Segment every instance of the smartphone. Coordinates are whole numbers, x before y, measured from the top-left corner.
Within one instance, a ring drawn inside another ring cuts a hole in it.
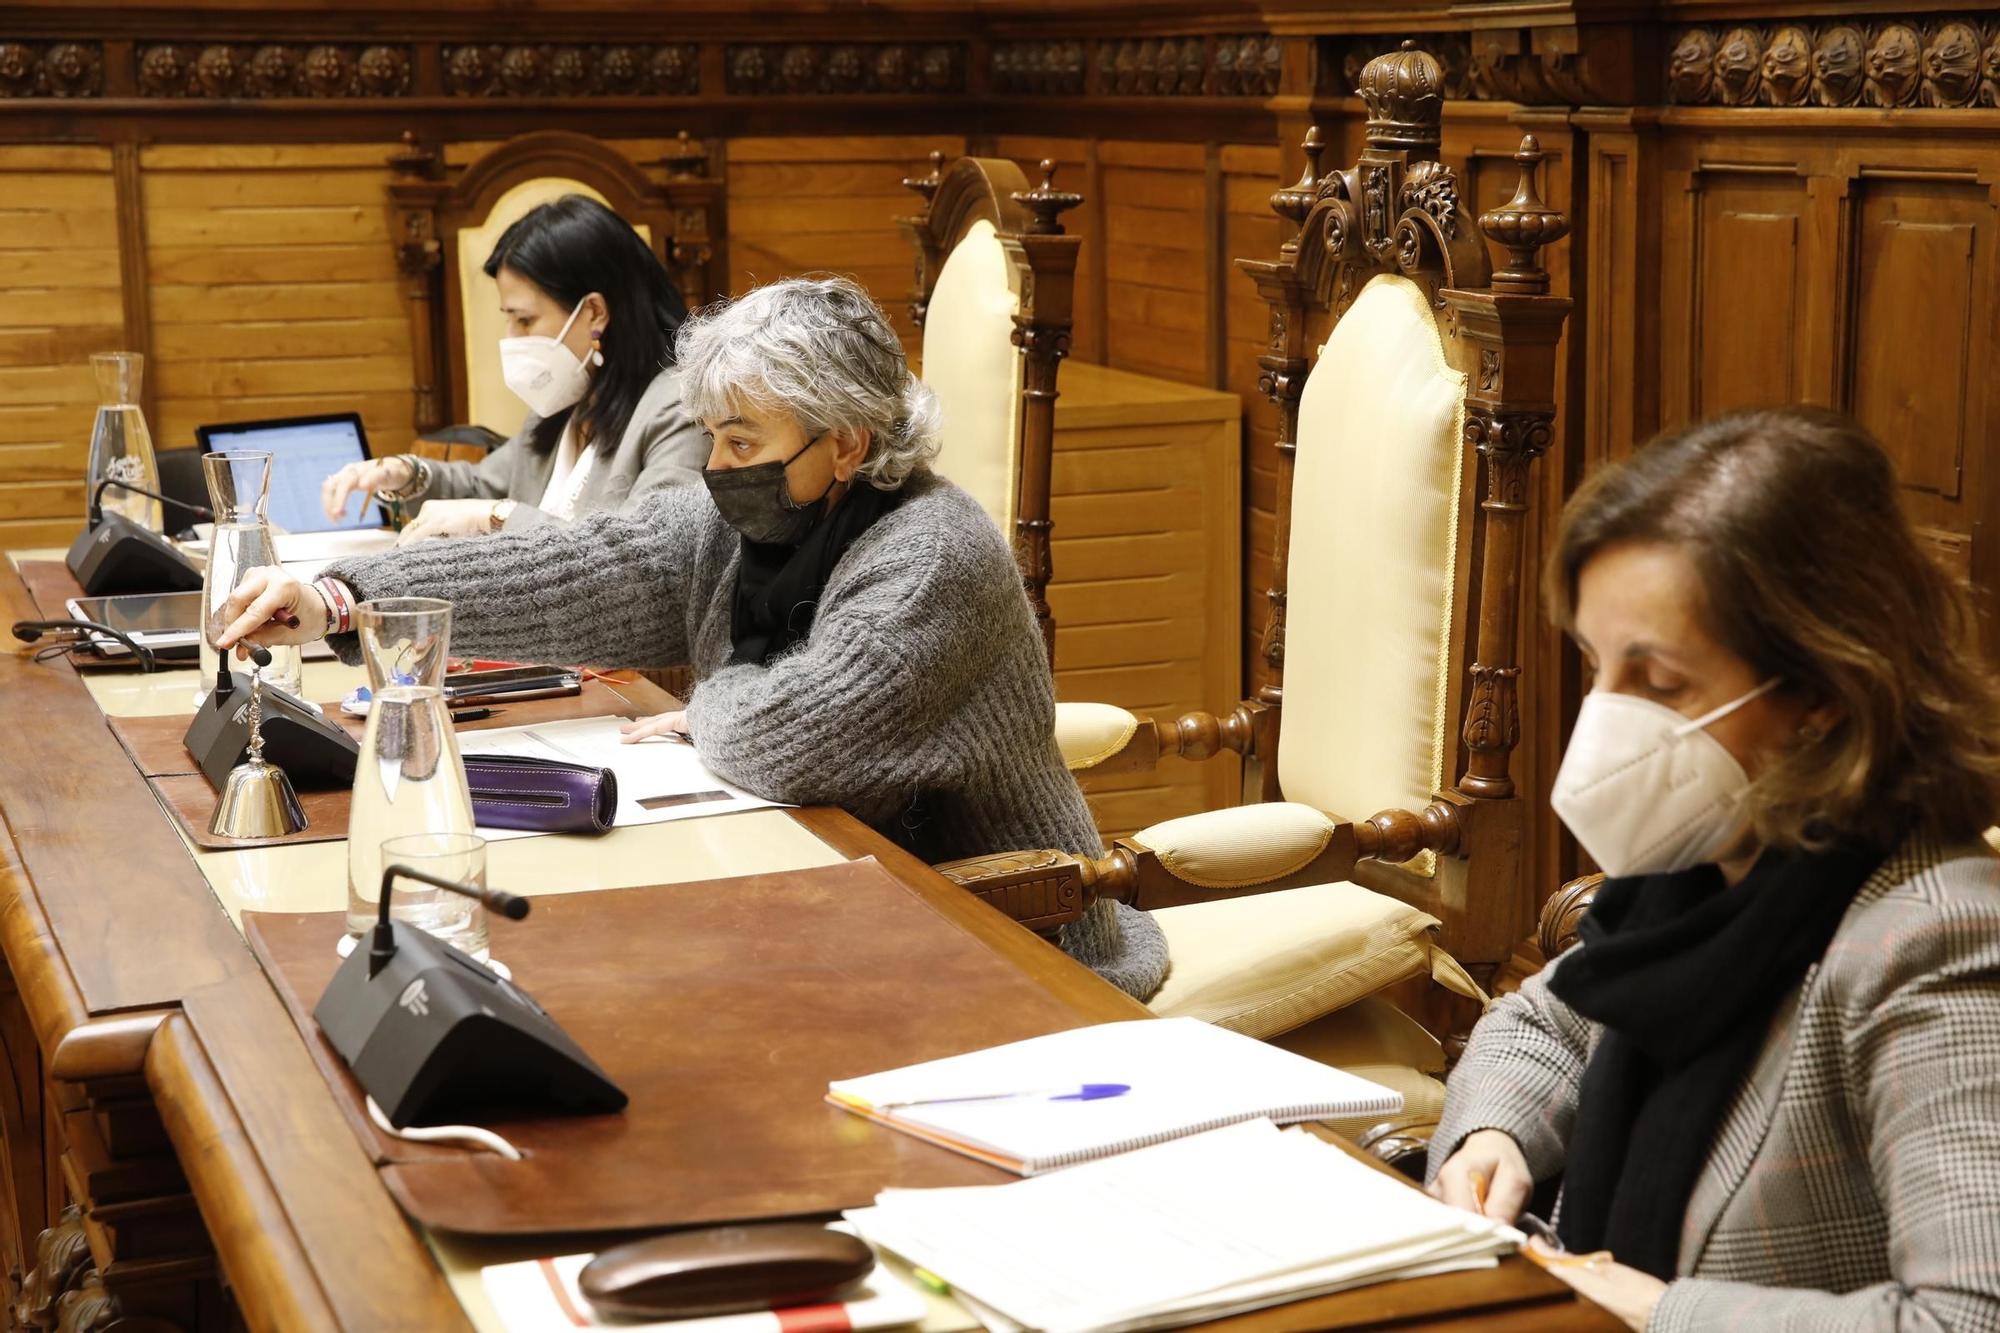
[[[581,693],[582,675],[577,669],[551,666],[519,666],[450,674],[445,677],[442,692],[447,705],[571,695]]]

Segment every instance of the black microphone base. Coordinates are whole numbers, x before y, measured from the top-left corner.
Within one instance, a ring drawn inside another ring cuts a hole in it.
[[[261,711],[265,761],[283,770],[297,790],[335,790],[353,785],[359,745],[337,722],[320,716],[285,692],[265,685],[262,690]],[[233,690],[225,697],[211,692],[202,703],[184,737],[184,747],[219,792],[231,772],[246,756],[249,738],[250,675],[231,672]]]
[[[623,1110],[628,1097],[530,996],[455,948],[404,922],[391,922],[396,952],[375,976],[370,976],[369,940],[363,939],[340,967],[313,1010],[316,1023],[393,1125],[474,1119],[495,1111],[547,1111],[581,1114]]]
[[[180,553],[165,537],[119,514],[106,512],[95,526],[87,527],[72,544],[67,556],[67,566],[89,596],[201,590],[203,581],[202,570]]]

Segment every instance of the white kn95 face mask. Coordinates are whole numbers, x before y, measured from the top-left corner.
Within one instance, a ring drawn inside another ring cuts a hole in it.
[[[1585,697],[1552,790],[1551,806],[1584,848],[1611,877],[1679,872],[1715,860],[1740,836],[1744,822],[1741,802],[1750,780],[1739,762],[1706,728],[1778,686],[1775,678],[1693,720],[1657,702],[1623,694],[1594,692]]]
[[[580,301],[556,337],[532,335],[499,339],[503,379],[508,388],[523,400],[539,417],[546,418],[573,405],[583,397],[590,381],[587,366],[563,342],[581,309]],[[590,364],[603,365],[603,355],[594,349],[590,354]]]

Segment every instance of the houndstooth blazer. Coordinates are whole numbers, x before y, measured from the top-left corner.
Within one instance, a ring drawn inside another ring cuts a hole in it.
[[[1981,844],[1940,848],[1913,838],[1866,881],[1821,960],[1775,1015],[1760,1054],[1726,1112],[1687,1206],[1677,1269],[1648,1326],[1656,1330],[2000,1330],[2000,862]],[[1550,993],[1545,980],[1566,954],[1488,1010],[1454,1073],[1429,1158],[1432,1175],[1473,1130],[1496,1127],[1516,1138],[1537,1180],[1560,1174],[1585,1064],[1600,1030]]]

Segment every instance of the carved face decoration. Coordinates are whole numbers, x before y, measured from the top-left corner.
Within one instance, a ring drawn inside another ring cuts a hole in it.
[[[1762,67],[1763,50],[1760,35],[1754,28],[1740,27],[1727,34],[1718,50],[1715,61],[1716,78],[1724,101],[1731,105],[1748,105],[1756,99]]]
[[[1713,86],[1715,59],[1715,44],[1713,35],[1706,29],[1694,28],[1683,33],[1670,58],[1668,76],[1671,95],[1675,102],[1686,104],[1700,104],[1706,102]]]
[[[1773,105],[1802,105],[1810,92],[1812,69],[1810,38],[1804,27],[1789,25],[1776,30],[1762,60],[1764,101]]]
[[[1981,105],[1992,106],[2000,103],[2000,34],[1996,34],[1994,40],[1986,49],[1983,55],[1982,62],[1985,79],[1980,91],[1979,100]]]
[[[1812,55],[1814,100],[1821,106],[1842,106],[1851,104],[1859,95],[1862,87],[1865,46],[1861,32],[1853,26],[1839,25],[1823,30]]]
[[[0,44],[0,93],[10,96],[23,96],[33,89],[37,64],[35,53],[26,45],[19,43]]]
[[[1887,107],[1909,105],[1914,102],[1920,78],[1920,41],[1915,30],[1906,24],[1892,24],[1883,28],[1868,53],[1866,61],[1868,101],[1873,105]]]
[[[1923,55],[1924,82],[1923,102],[1931,106],[1968,106],[1977,92],[1980,60],[1979,34],[1969,25],[1958,21],[1942,24]]]

